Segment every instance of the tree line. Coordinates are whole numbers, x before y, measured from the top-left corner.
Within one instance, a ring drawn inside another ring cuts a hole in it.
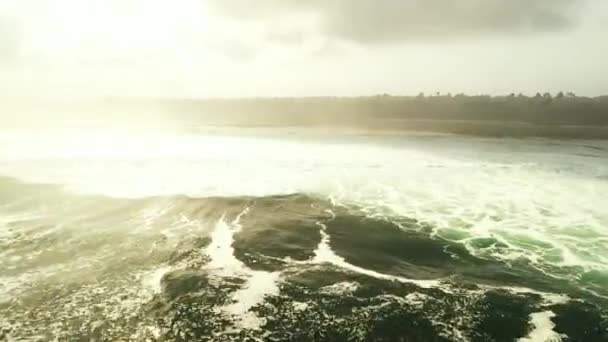
[[[353,121],[383,119],[454,120],[515,122],[549,125],[591,125],[608,126],[608,96],[592,97],[577,96],[573,93],[560,92],[555,94],[545,93],[528,96],[521,94],[511,94],[503,96],[452,94],[437,94],[427,95],[422,93],[416,96],[394,96],[387,94],[363,97],[326,97],[280,98],[214,99],[191,99],[169,100],[163,104],[172,112],[194,118],[198,116],[225,118],[238,117],[249,117],[252,121],[270,119],[287,123],[291,122],[296,123],[332,121]]]

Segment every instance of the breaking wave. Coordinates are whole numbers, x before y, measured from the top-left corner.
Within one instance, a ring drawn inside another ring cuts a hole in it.
[[[132,160],[143,153],[134,147],[118,157],[106,150],[90,161],[65,147],[63,141],[45,144],[48,151],[31,153],[27,158],[8,149],[1,151],[0,173],[18,178],[0,177],[0,339],[96,339],[241,340],[245,337],[262,340],[378,340],[405,337],[410,340],[478,340],[607,339],[608,238],[606,204],[600,200],[608,188],[605,178],[608,158],[602,150],[573,144],[553,145],[542,141],[492,141],[437,137],[402,140],[387,137],[374,144],[357,140],[312,141],[190,136],[186,137],[157,137],[145,159]],[[595,157],[579,155],[582,148]],[[48,152],[61,150],[68,157]]]

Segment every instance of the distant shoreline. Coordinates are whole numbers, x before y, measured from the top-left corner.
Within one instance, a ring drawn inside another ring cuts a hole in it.
[[[94,101],[32,102],[22,101],[7,105],[3,127],[18,126],[59,127],[72,125],[76,123],[98,126],[119,126],[146,127],[150,125],[185,130],[199,126],[238,127],[313,127],[331,130],[352,129],[375,131],[415,132],[422,131],[492,137],[539,137],[565,139],[608,139],[608,96],[591,97],[578,97],[572,94],[561,94],[555,95],[545,94],[532,97],[514,94],[494,97],[486,96],[447,95],[427,96],[381,96],[349,98],[326,97],[310,98],[199,99],[108,98]]]

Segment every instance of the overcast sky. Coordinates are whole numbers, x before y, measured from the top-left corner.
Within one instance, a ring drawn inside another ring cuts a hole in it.
[[[503,94],[512,92],[571,91],[586,95],[608,94],[608,0],[139,0],[0,0],[0,91],[7,96],[34,95],[55,96],[112,95],[212,97],[291,96],[331,95],[344,96],[384,93],[405,94],[452,92]]]

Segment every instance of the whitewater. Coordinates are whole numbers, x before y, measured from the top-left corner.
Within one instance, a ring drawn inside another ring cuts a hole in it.
[[[365,309],[387,319],[382,311],[392,305],[413,313],[437,299],[471,297],[461,307],[471,313],[460,321],[440,309],[427,318],[429,333],[448,340],[471,340],[494,335],[486,324],[476,329],[487,335],[476,335],[465,327],[482,320],[475,308],[497,291],[531,309],[522,311],[521,332],[516,337],[522,341],[560,340],[568,335],[559,328],[560,306],[580,299],[597,308],[597,317],[603,317],[608,290],[608,143],[601,141],[464,137],[455,135],[340,132],[291,128],[272,130],[203,128],[196,132],[175,132],[111,130],[12,131],[0,133],[0,176],[4,178],[0,206],[0,315],[10,337],[67,337],[76,330],[88,336],[129,336],[133,339],[176,338],[170,328],[157,326],[145,310],[162,296],[167,307],[200,294],[213,304],[188,304],[189,309],[223,318],[204,331],[215,339],[250,335],[262,339],[278,332],[279,311],[297,315],[321,307],[316,297],[306,299],[310,291],[337,299],[350,296],[366,302]],[[65,307],[63,321],[77,319],[67,308],[81,308],[86,319],[76,329],[47,317],[30,324],[13,322],[33,307],[31,301],[42,301],[49,313],[48,298]],[[302,272],[341,272],[352,277],[311,286]],[[403,284],[369,298],[356,291],[388,284]],[[375,331],[363,317],[355,333],[368,339]],[[113,322],[130,317],[134,322],[130,328],[112,328]],[[284,297],[292,298],[288,306],[273,302]],[[38,294],[55,287],[56,297]],[[405,241],[393,247],[391,235]],[[338,315],[336,326],[326,329],[342,332]],[[99,313],[90,313],[90,302],[97,305]]]

